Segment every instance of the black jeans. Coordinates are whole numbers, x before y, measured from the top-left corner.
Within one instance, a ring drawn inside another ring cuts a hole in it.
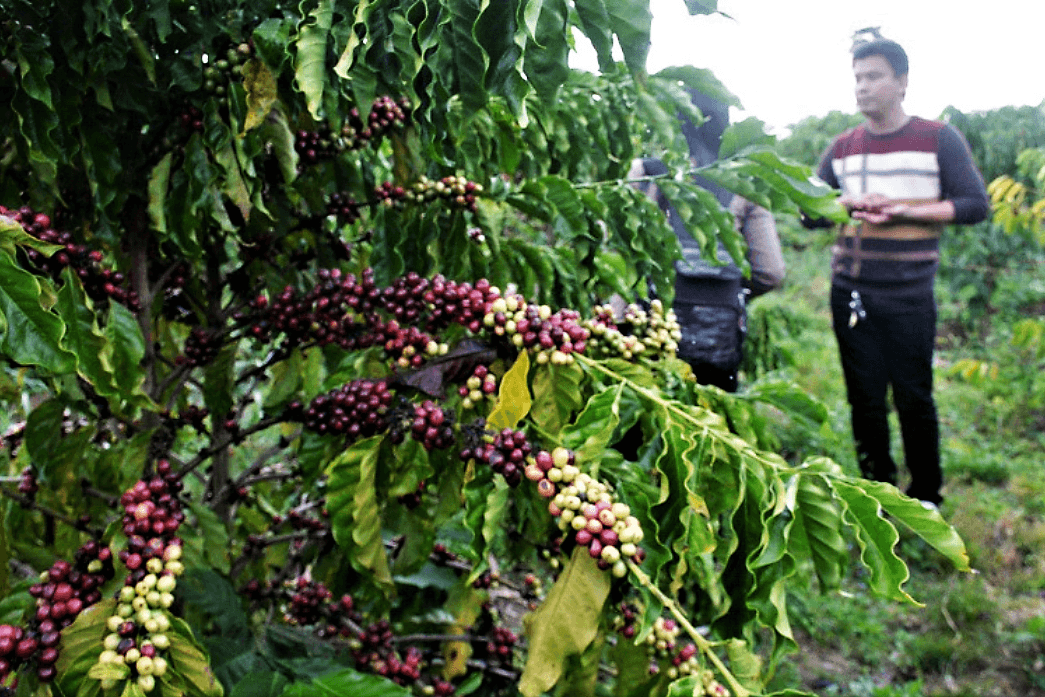
[[[897,467],[891,455],[887,392],[892,387],[892,400],[898,413],[906,467],[912,480],[906,493],[915,498],[939,504],[942,479],[938,417],[932,393],[933,374],[932,367],[936,325],[936,307],[932,296],[899,306],[895,299],[886,302],[865,293],[854,296],[847,291],[833,286],[831,293],[832,316],[847,390],[858,463],[863,477],[896,484]]]

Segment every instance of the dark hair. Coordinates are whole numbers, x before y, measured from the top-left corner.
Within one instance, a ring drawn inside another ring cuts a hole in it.
[[[858,43],[852,48],[853,61],[876,55],[880,55],[888,61],[897,77],[908,74],[908,58],[906,53],[900,45],[892,40],[878,38],[873,40]]]
[[[694,89],[688,89],[692,104],[700,110],[705,119],[699,126],[694,125],[687,117],[681,116],[681,129],[687,142],[690,157],[696,166],[706,166],[717,160],[724,131],[729,125],[729,108],[727,104]],[[723,206],[728,206],[732,194],[722,187],[696,174],[693,179],[699,185],[714,194]]]
[[[681,129],[686,140],[692,158],[701,166],[708,164],[717,159],[723,134],[729,124],[729,108],[727,104],[694,89],[688,89],[692,104],[700,110],[706,119],[697,127],[688,118],[682,117]]]

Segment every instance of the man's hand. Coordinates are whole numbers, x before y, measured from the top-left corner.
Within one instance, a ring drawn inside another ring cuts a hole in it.
[[[952,201],[941,201],[915,205],[897,202],[881,194],[870,193],[858,196],[846,195],[839,197],[838,202],[846,208],[852,218],[879,225],[907,221],[922,223],[946,223],[954,220],[955,210]]]

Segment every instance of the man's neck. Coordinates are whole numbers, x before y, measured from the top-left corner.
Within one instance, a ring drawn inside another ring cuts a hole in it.
[[[900,108],[880,117],[876,116],[867,116],[866,125],[868,130],[873,134],[885,134],[895,132],[904,126],[911,118]]]

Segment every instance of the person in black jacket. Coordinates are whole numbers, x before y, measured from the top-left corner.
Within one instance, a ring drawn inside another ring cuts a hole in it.
[[[739,230],[748,244],[748,258],[752,271],[750,279],[745,278],[726,250],[719,246],[717,264],[702,258],[699,246],[674,209],[655,185],[648,183],[641,187],[666,213],[680,243],[683,257],[676,265],[675,299],[673,309],[679,322],[682,335],[678,343],[677,355],[689,363],[698,382],[733,392],[739,387],[737,373],[742,357],[743,344],[746,333],[746,302],[780,286],[786,271],[774,219],[770,212],[699,176],[693,179],[715,195],[721,205],[729,207]],[[696,167],[708,165],[717,159],[722,136],[728,124],[728,106],[696,91],[690,93],[693,102],[706,118],[698,127],[683,117],[682,129],[687,141],[691,164]],[[647,158],[634,161],[628,176],[632,179],[666,174],[669,170],[661,161]]]

